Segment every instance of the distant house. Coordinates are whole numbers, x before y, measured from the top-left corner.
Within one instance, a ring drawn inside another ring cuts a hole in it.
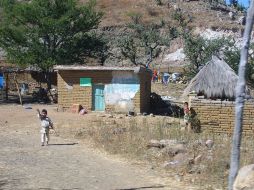
[[[151,72],[145,68],[141,67],[112,67],[90,66],[64,66],[58,65],[53,68],[58,72],[57,78],[58,88],[58,105],[64,109],[69,108],[74,104],[79,104],[89,110],[98,111],[124,111],[147,112],[149,111],[150,104],[151,82]]]

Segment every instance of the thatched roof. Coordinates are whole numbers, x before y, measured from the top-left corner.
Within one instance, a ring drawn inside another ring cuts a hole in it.
[[[185,90],[182,97],[187,97],[187,95],[191,92],[195,91],[195,93],[204,95],[206,98],[225,99],[231,99],[231,100],[235,98],[235,88],[237,83],[238,77],[234,71],[225,61],[220,59],[217,57],[213,56],[211,60],[205,65],[191,81],[190,83]]]

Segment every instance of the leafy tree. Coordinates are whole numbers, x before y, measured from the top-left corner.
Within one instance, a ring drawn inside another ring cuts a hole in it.
[[[172,38],[170,31],[163,32],[164,22],[160,24],[154,24],[146,25],[141,22],[141,18],[138,13],[137,16],[132,16],[132,21],[127,27],[127,31],[118,41],[118,46],[121,50],[122,55],[136,65],[145,65],[147,68],[151,62],[158,56],[161,50],[160,47],[163,45],[169,45],[169,43]]]
[[[224,58],[226,62],[230,65],[233,70],[237,73],[239,69],[240,55],[240,49],[235,46],[230,46],[232,47],[227,47],[225,51],[224,52]],[[248,62],[246,65],[246,80],[248,84],[249,85],[253,86],[254,82],[254,76],[253,78],[254,72],[254,59],[253,55],[254,49],[254,44],[250,44],[249,51],[253,54],[250,54],[248,58]]]
[[[49,71],[52,69],[53,65],[60,64],[84,63],[85,57],[97,57],[99,46],[105,45],[99,36],[94,31],[98,26],[103,13],[95,11],[96,1],[90,0],[86,5],[78,5],[76,0],[33,0],[29,1],[7,0],[2,0],[0,6],[2,13],[0,21],[0,46],[7,54],[7,61],[20,65],[36,65],[43,71],[48,82],[48,88],[50,88],[51,83],[49,79]]]
[[[155,0],[157,5],[159,6],[163,5],[162,0]]]
[[[190,63],[188,66],[189,76],[193,76],[210,60],[213,55],[218,55],[225,50],[223,50],[223,49],[228,46],[232,43],[229,39],[223,38],[216,39],[212,40],[208,40],[203,38],[200,36],[195,36],[190,33],[184,35],[184,40],[185,38],[184,45],[184,52]]]

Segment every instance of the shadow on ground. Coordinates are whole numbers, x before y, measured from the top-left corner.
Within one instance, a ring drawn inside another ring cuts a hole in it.
[[[61,145],[59,146],[66,145],[75,145],[79,143],[59,143],[57,144],[48,144],[48,146],[54,146]]]
[[[149,186],[137,187],[131,188],[117,189],[114,190],[136,190],[147,189],[162,188],[166,187],[167,186],[159,185],[155,185],[153,186]]]

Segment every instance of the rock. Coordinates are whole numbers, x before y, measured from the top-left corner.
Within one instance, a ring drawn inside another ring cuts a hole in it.
[[[240,16],[237,22],[239,23],[237,24],[244,25],[245,25],[246,19],[246,17],[244,16]]]
[[[160,142],[157,140],[150,140],[149,144],[146,146],[149,148],[154,147],[158,148],[162,148]]]
[[[188,164],[188,155],[185,153],[180,153],[176,155],[172,161],[168,161],[164,162],[164,165],[163,163],[162,167],[167,168],[173,168],[177,167],[179,168],[183,167],[185,168]]]
[[[205,145],[210,149],[213,147],[214,143],[213,141],[209,139],[209,141],[208,139],[205,143]]]
[[[253,190],[254,188],[254,164],[250,165],[248,165],[241,168],[239,171],[233,186],[233,190]]]
[[[161,139],[163,140],[160,140],[160,143],[162,147],[170,146],[175,145],[178,143],[176,140],[165,139]]]
[[[161,166],[164,168],[169,168],[177,166],[179,163],[178,161],[168,161],[164,162],[165,163]]]
[[[124,117],[120,115],[119,115],[115,117],[117,118],[115,119],[122,119]]]
[[[181,10],[178,5],[173,5],[173,9],[176,11],[181,11]]]
[[[108,115],[108,118],[113,118],[113,115],[109,114],[111,115]]]
[[[231,20],[234,20],[235,19],[234,14],[233,12],[230,12],[228,13]]]
[[[242,167],[239,171],[234,183],[233,190],[252,189],[254,189],[254,164],[250,164],[252,165],[249,165]]]
[[[105,124],[108,125],[115,125],[116,123],[116,121],[114,120],[108,120],[110,121],[105,121]]]
[[[183,144],[179,144],[172,146],[168,147],[168,146],[162,149],[162,151],[161,151],[163,155],[167,155],[168,156],[173,157],[178,154],[181,153],[185,153],[186,151],[186,150]]]
[[[202,160],[202,155],[198,155],[198,156],[194,158],[194,164],[199,164]]]
[[[155,117],[154,114],[151,113],[150,115],[151,117]]]

